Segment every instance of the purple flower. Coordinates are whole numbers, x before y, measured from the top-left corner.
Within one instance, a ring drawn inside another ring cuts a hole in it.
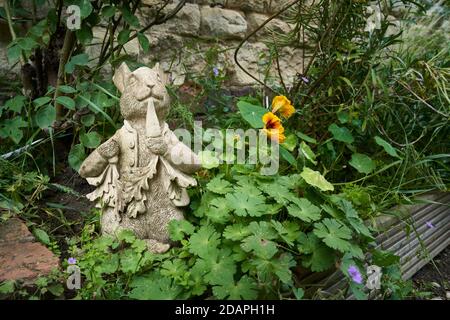
[[[216,67],[214,67],[213,70],[213,72],[216,77],[219,76],[219,69]]]
[[[72,265],[76,264],[77,260],[75,258],[71,257],[69,258],[68,259],[68,263]]]
[[[431,222],[427,221],[426,223],[427,227],[431,229],[431,228],[435,228],[435,227]]]
[[[309,79],[307,77],[303,76],[301,78],[304,83],[308,84],[309,83]]]
[[[357,267],[353,265],[348,268],[348,272],[354,282],[360,284],[362,283],[362,276]]]

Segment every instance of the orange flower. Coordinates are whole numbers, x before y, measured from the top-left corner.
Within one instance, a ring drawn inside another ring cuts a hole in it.
[[[272,104],[272,112],[275,113],[279,111],[282,116],[286,119],[287,119],[295,112],[295,108],[287,98],[288,97],[282,96],[277,96],[273,99]]]
[[[283,143],[285,140],[284,129],[279,118],[271,112],[267,112],[262,118],[262,120],[264,124],[263,131],[270,139],[274,140],[278,140],[279,143]]]

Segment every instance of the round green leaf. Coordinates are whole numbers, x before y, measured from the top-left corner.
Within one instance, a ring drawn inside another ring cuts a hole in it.
[[[80,140],[85,147],[90,148],[92,149],[97,147],[100,144],[101,140],[101,136],[96,132],[88,132],[90,133],[82,134],[80,136]]]
[[[68,160],[69,164],[74,170],[78,171],[82,163],[86,157],[85,150],[82,144],[77,144],[72,147],[69,153]]]
[[[56,118],[56,111],[54,106],[52,105],[46,105],[46,106],[38,110],[35,116],[35,119],[38,126],[43,129],[46,128],[50,127],[52,125]]]
[[[361,173],[368,174],[372,172],[375,168],[375,165],[371,158],[366,155],[358,153],[354,153],[356,154],[353,154],[349,164],[356,169]]]
[[[254,128],[261,128],[263,127],[263,123],[262,119],[263,115],[267,113],[268,111],[262,107],[251,104],[245,101],[238,101],[237,105],[243,118]]]
[[[323,191],[333,191],[334,189],[333,185],[329,182],[322,176],[320,172],[316,171],[313,170],[307,167],[305,167],[300,175],[307,183],[318,188]]]

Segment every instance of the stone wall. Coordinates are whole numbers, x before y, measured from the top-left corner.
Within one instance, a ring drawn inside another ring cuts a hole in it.
[[[255,80],[244,73],[234,62],[234,51],[238,44],[250,33],[263,23],[266,19],[279,10],[290,1],[286,0],[249,0],[245,1],[237,0],[188,0],[186,4],[173,19],[162,25],[152,27],[146,34],[150,43],[150,49],[148,53],[144,54],[136,41],[129,43],[126,48],[128,53],[137,57],[138,61],[151,64],[156,61],[161,61],[164,69],[171,71],[175,84],[180,85],[190,76],[195,76],[207,72],[212,73],[212,64],[219,69],[222,75],[226,75],[226,85],[230,87],[240,87],[255,84]],[[238,58],[241,65],[253,75],[261,80],[265,77],[272,78],[275,82],[278,76],[274,61],[270,57],[270,51],[265,42],[272,40],[272,31],[280,32],[286,34],[291,30],[292,26],[281,19],[274,19],[246,43],[239,52]],[[296,72],[301,71],[302,59],[303,52],[299,49],[280,47],[280,67],[285,83],[291,83]],[[146,24],[152,15],[150,10],[162,0],[142,0],[144,6],[138,15],[142,25]],[[206,62],[206,54],[209,50],[218,52],[216,61]],[[104,31],[99,29],[94,32],[97,41],[101,41]],[[167,11],[175,7],[178,1],[174,0],[167,8]]]

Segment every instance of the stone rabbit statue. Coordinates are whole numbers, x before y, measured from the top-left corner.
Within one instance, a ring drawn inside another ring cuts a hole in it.
[[[122,94],[120,101],[120,108],[125,124],[108,140],[102,144],[87,157],[81,166],[79,173],[92,185],[97,187],[95,191],[86,196],[92,201],[97,201],[99,206],[103,208],[101,226],[102,234],[116,234],[119,230],[126,229],[132,230],[138,238],[145,240],[150,251],[162,254],[170,248],[168,225],[172,219],[185,219],[180,207],[188,205],[190,200],[186,190],[187,187],[196,185],[196,180],[189,175],[195,173],[201,166],[199,159],[195,153],[180,141],[169,128],[165,120],[170,108],[170,100],[166,89],[167,77],[158,64],[153,68],[141,67],[131,72],[126,64],[122,63],[113,77],[113,82]]]

